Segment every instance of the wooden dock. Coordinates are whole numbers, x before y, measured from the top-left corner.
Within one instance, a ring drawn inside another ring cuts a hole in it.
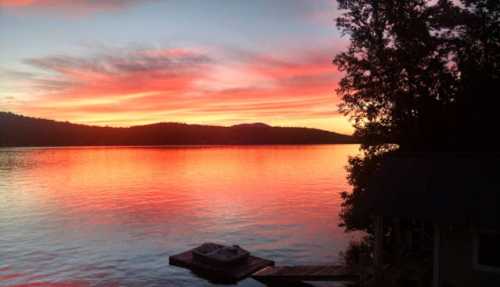
[[[292,284],[298,285],[305,281],[356,281],[360,278],[355,273],[341,266],[329,265],[318,265],[316,266],[284,266],[278,267],[270,266],[262,269],[253,274],[251,277],[258,281],[271,286],[284,286],[287,284]],[[303,286],[307,286],[305,283]]]
[[[199,248],[194,248],[179,254],[175,255],[169,257],[169,263],[172,265],[189,269],[198,276],[213,282],[227,284],[235,283],[245,278],[250,277],[268,286],[316,286],[306,282],[316,281],[315,282],[339,281],[350,282],[359,282],[359,276],[353,271],[341,266],[335,265],[288,266],[275,267],[273,261],[250,255],[247,259],[237,264],[226,264],[222,265],[214,263],[209,264],[202,260],[199,260],[193,257],[193,250],[199,250]],[[209,243],[216,246],[223,247],[224,245]]]
[[[250,256],[244,263],[233,266],[221,267],[205,264],[193,259],[192,249],[185,252],[175,255],[169,257],[169,264],[172,265],[189,269],[197,275],[201,277],[217,283],[234,283],[245,278],[262,269],[274,265],[273,261],[253,256]]]

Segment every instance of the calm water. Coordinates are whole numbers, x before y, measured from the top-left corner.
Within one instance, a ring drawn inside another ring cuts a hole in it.
[[[345,234],[337,225],[340,200],[339,192],[351,189],[345,180],[347,157],[357,153],[358,145],[330,145],[324,146],[201,147],[117,148],[31,148],[0,149],[0,286],[211,286],[205,281],[195,277],[187,270],[168,266],[168,256],[195,246],[205,241],[239,244],[257,255],[274,260],[279,264],[332,263],[339,260],[339,253],[354,235]],[[242,286],[262,286],[250,278],[238,284]]]

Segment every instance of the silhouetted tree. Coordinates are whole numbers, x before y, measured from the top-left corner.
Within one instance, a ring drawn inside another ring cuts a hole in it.
[[[495,150],[499,142],[494,133],[499,122],[497,117],[499,104],[498,86],[500,82],[500,1],[494,0],[431,1],[421,0],[338,0],[339,8],[345,10],[342,16],[337,19],[337,27],[350,37],[351,43],[347,50],[337,55],[333,61],[345,75],[341,81],[337,93],[343,98],[339,109],[352,119],[356,128],[355,135],[361,139],[363,155],[350,159],[348,170],[353,193],[343,193],[344,203],[341,216],[347,230],[359,229],[370,231],[368,216],[362,208],[363,197],[370,177],[388,153],[433,151]]]

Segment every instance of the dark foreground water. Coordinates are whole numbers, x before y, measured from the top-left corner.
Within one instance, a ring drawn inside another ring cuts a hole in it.
[[[339,192],[351,189],[345,180],[347,157],[357,153],[358,145],[324,145],[318,146],[202,147],[68,148],[24,148],[0,149],[0,286],[207,286],[211,284],[192,275],[189,271],[168,265],[168,256],[195,246],[205,241],[238,244],[260,256],[274,260],[279,264],[335,263],[353,235],[346,234],[337,226],[340,201]],[[242,286],[262,286],[250,278],[238,284]]]

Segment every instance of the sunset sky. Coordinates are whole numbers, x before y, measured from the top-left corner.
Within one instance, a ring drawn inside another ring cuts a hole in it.
[[[342,75],[331,62],[336,53],[346,48],[348,41],[335,27],[334,19],[338,14],[334,0],[272,0],[232,1],[178,0],[0,0],[0,110],[32,116],[97,125],[126,126],[159,122],[178,122],[223,125],[253,122],[261,122],[281,126],[302,126],[325,129],[345,133],[352,133],[352,128],[347,119],[337,112],[338,98],[334,91]]]

